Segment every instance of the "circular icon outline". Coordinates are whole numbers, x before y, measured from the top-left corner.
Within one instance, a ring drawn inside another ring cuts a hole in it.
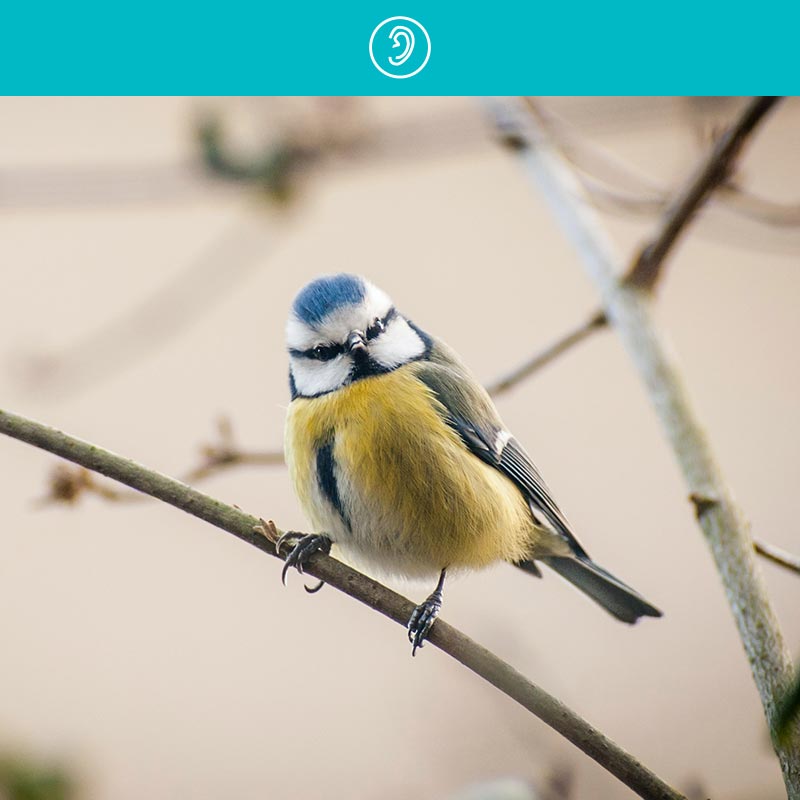
[[[377,25],[370,36],[369,45],[369,52],[371,60],[377,70],[388,77],[395,79],[404,79],[412,77],[418,74],[427,64],[431,54],[431,39],[425,27],[418,20],[405,16],[393,16],[385,19]],[[420,66],[412,72],[405,74],[394,74],[382,68],[378,63],[373,52],[373,43],[376,35],[381,28],[386,24],[395,21],[403,21],[410,22],[417,26],[424,34],[427,45],[427,52],[425,58]]]

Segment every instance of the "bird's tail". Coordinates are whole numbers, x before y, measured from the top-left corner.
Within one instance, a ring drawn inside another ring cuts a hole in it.
[[[548,566],[596,602],[617,619],[627,623],[634,623],[642,616],[661,617],[662,612],[646,601],[641,595],[588,558],[580,556],[547,556],[539,559]],[[517,564],[523,569],[536,574],[538,570],[532,560]]]

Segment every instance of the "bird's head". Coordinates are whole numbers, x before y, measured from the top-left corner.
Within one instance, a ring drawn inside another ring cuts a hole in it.
[[[346,274],[320,277],[306,285],[294,300],[287,325],[287,342],[290,358],[290,382],[293,396],[311,397],[329,393],[360,379],[388,372],[411,361],[424,357],[430,346],[430,338],[397,312],[389,296],[362,277]]]

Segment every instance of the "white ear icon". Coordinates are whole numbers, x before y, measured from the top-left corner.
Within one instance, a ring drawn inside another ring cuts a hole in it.
[[[381,74],[394,79],[405,79],[416,75],[426,67],[431,53],[431,40],[427,30],[420,22],[412,18],[403,16],[395,16],[385,19],[374,28],[369,40],[369,55],[373,65]]]
[[[388,37],[394,41],[393,48],[398,48],[404,45],[404,49],[398,57],[388,57],[389,63],[393,66],[399,66],[406,62],[412,54],[415,46],[415,37],[413,31],[409,28],[403,25],[398,25],[393,28]]]

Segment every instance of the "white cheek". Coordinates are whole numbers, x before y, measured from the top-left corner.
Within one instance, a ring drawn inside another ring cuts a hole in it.
[[[348,380],[351,369],[351,360],[349,356],[339,355],[335,359],[325,362],[302,358],[291,358],[291,371],[298,394],[306,396],[312,396],[333,391],[339,388]]]
[[[404,319],[399,318],[392,321],[387,328],[369,347],[371,357],[380,364],[388,368],[396,367],[421,356],[425,350],[425,345],[414,330],[407,323]]]

